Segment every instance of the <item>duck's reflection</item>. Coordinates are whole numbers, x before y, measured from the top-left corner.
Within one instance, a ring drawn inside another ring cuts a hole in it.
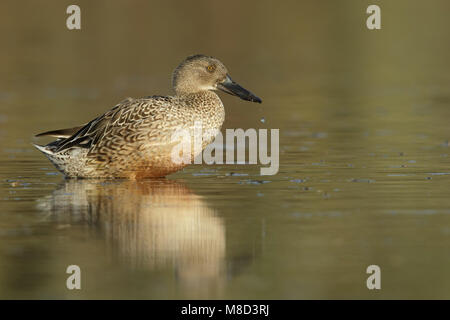
[[[52,220],[57,220],[61,226],[82,223],[99,232],[106,241],[108,254],[120,261],[135,268],[175,270],[178,278],[185,284],[193,285],[197,283],[204,286],[207,279],[221,282],[224,274],[225,254],[225,228],[223,220],[201,197],[193,193],[182,184],[167,180],[103,182],[84,180],[67,180],[56,190],[40,202],[40,208],[48,212]]]

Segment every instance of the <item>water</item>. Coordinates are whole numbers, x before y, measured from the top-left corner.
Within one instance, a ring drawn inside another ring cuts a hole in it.
[[[63,3],[42,9],[33,1],[22,7],[10,0],[1,3],[0,32],[6,49],[0,51],[0,159],[0,298],[234,298],[294,299],[313,298],[450,298],[450,188],[449,143],[450,136],[449,41],[448,2],[440,1],[433,7],[418,1],[381,1],[384,27],[379,32],[365,30],[365,5],[356,1],[295,2],[280,4],[259,1],[257,6],[235,2],[241,7],[237,13],[229,3],[177,8],[176,3],[155,3],[157,14],[149,4],[133,5],[127,2],[82,3],[82,31],[65,30]],[[224,128],[280,128],[280,170],[276,176],[259,176],[259,165],[194,165],[165,179],[153,181],[66,181],[39,152],[30,145],[36,132],[82,124],[103,112],[125,97],[169,93],[169,73],[184,56],[198,51],[223,59],[234,79],[263,99],[263,105],[250,104],[222,94],[227,118]],[[82,291],[68,291],[65,286],[67,265],[78,264],[82,271]],[[366,288],[366,267],[373,264],[381,266],[382,290],[374,292]],[[234,21],[232,25],[217,22],[218,18]]]

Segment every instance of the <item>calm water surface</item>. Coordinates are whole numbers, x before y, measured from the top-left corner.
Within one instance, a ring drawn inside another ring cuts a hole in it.
[[[40,12],[33,1],[22,7],[12,0],[1,3],[0,33],[6,49],[0,52],[0,66],[4,71],[0,79],[0,298],[139,298],[162,299],[185,298],[241,299],[366,298],[450,298],[450,138],[449,41],[448,2],[438,0],[432,8],[418,1],[381,2],[385,23],[381,31],[369,32],[364,25],[365,4],[355,1],[293,2],[278,6],[263,1],[257,7],[244,3],[238,13],[229,6],[205,3],[201,10],[160,2],[155,16],[148,4],[81,2],[84,18],[81,32],[68,32],[64,25],[66,4],[48,0]],[[126,97],[169,93],[170,73],[183,57],[194,52],[212,54],[223,60],[236,80],[265,100],[262,105],[250,104],[222,94],[228,116],[224,128],[280,128],[280,171],[274,176],[259,176],[259,165],[194,165],[165,179],[141,181],[66,181],[31,144],[35,132],[83,124]],[[67,265],[78,264],[82,271],[82,291],[68,291],[65,286]],[[375,292],[366,289],[366,266],[378,264],[382,271],[382,290]],[[236,21],[231,27],[215,22],[219,19]],[[203,29],[207,40],[194,36]],[[416,24],[419,15],[428,27]],[[17,17],[31,15],[25,23]]]

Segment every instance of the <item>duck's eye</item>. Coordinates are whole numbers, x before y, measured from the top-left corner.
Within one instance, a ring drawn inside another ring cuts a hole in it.
[[[207,65],[207,70],[208,72],[212,72],[215,71],[216,67],[215,65],[209,65],[208,67]]]

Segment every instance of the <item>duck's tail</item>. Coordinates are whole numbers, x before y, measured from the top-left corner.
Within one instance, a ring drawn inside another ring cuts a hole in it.
[[[54,154],[54,152],[53,151],[49,149],[45,146],[38,145],[33,143],[32,145],[38,149],[40,151],[47,156],[50,156]]]
[[[76,127],[63,129],[48,131],[41,133],[35,135],[35,137],[49,136],[59,138],[68,138],[76,133],[86,125],[81,125],[83,126],[78,126]]]
[[[51,143],[50,145],[43,146],[39,145],[33,143],[34,148],[35,147],[44,154],[57,169],[64,174],[65,174],[65,170],[67,157],[68,156],[59,154],[51,147]]]

